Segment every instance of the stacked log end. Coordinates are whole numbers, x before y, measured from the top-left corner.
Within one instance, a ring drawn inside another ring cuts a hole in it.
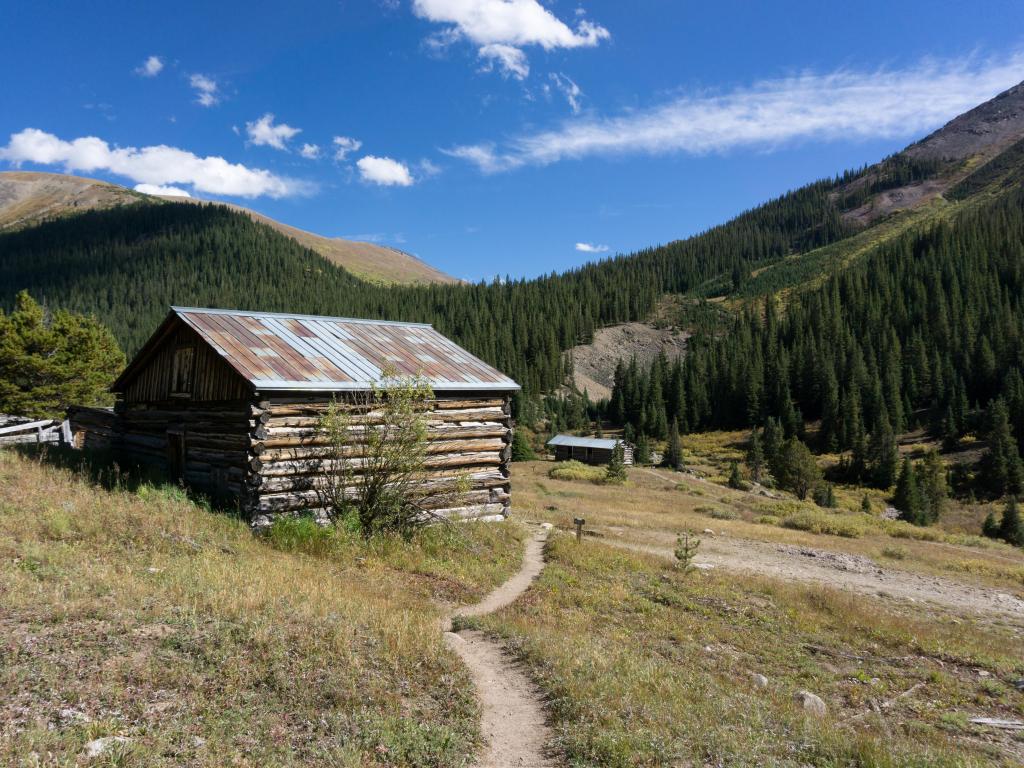
[[[318,425],[329,400],[313,396],[275,396],[246,401],[209,402],[173,401],[119,403],[115,410],[76,408],[68,410],[74,444],[78,448],[115,451],[124,462],[158,468],[172,478],[210,496],[235,501],[257,526],[269,524],[277,515],[303,513],[325,516],[321,492],[326,472],[332,471],[331,447]],[[506,395],[479,398],[438,396],[427,405],[426,474],[417,492],[421,506],[430,514],[459,520],[507,518],[510,510],[511,492],[509,473],[511,434],[510,400]],[[353,430],[376,423],[372,408],[353,414]],[[359,455],[344,456],[358,471]]]

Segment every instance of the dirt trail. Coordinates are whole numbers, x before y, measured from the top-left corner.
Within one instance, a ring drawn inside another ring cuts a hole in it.
[[[484,755],[478,765],[482,768],[551,768],[556,764],[543,753],[551,734],[545,721],[541,697],[535,686],[498,645],[478,631],[451,632],[451,618],[444,622],[445,640],[449,647],[458,654],[469,670],[477,690],[482,710],[482,730],[486,743]],[[527,589],[543,568],[543,547],[551,527],[547,524],[538,529],[526,544],[521,570],[478,603],[454,611],[453,616],[482,616],[511,604]]]
[[[947,610],[1024,627],[1024,600],[995,589],[987,589],[940,578],[880,567],[869,558],[860,555],[841,553],[801,546],[753,541],[748,539],[718,536],[702,536],[697,564],[805,583],[812,583],[871,596],[934,606]],[[611,545],[674,559],[675,533],[667,531],[623,529],[611,525],[602,541]]]

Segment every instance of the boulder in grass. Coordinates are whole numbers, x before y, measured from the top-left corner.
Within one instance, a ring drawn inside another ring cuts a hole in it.
[[[815,716],[822,717],[827,714],[827,707],[824,701],[818,696],[808,691],[802,690],[794,694],[794,700],[802,707],[804,711]]]

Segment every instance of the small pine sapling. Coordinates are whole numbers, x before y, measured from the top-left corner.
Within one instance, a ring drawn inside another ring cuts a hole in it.
[[[692,537],[688,532],[678,536],[674,553],[676,558],[676,565],[684,574],[694,569],[693,561],[696,556],[701,542],[696,537]]]

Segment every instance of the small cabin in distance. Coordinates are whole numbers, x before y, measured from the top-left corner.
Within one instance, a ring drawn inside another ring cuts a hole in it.
[[[113,412],[79,408],[69,410],[75,445],[107,449],[124,461],[157,467],[172,480],[238,505],[256,527],[267,525],[279,514],[308,513],[323,520],[326,511],[321,500],[324,452],[329,442],[320,428],[320,419],[332,400],[353,400],[379,383],[387,371],[399,377],[423,377],[434,394],[427,404],[426,488],[458,488],[429,498],[431,512],[452,519],[502,519],[510,515],[511,395],[519,385],[425,324],[232,310],[175,307],[111,387],[118,399]]]
[[[630,444],[620,439],[579,437],[561,434],[549,440],[546,444],[558,461],[576,460],[587,464],[604,465],[610,463],[615,446],[621,443],[623,448],[623,460],[625,465],[633,465],[633,449]]]

